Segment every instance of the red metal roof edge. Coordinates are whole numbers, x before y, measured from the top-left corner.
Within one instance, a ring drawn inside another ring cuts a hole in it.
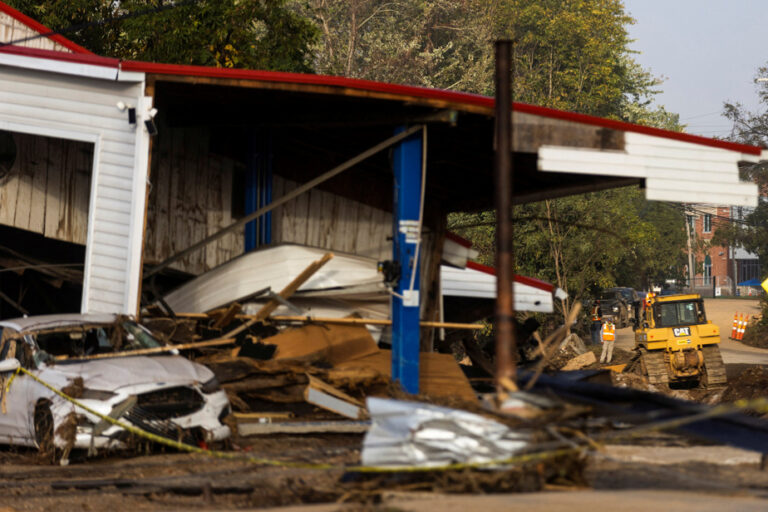
[[[49,28],[45,26],[8,5],[0,1],[0,11],[8,15],[32,29],[40,34],[47,34],[52,32]],[[59,34],[54,34],[45,36],[49,39],[60,44],[78,54],[84,54],[95,55],[94,53]]]
[[[12,45],[0,46],[0,53],[7,53],[31,57],[93,65],[119,69],[120,65],[119,59],[104,57],[91,53],[80,54],[66,53],[60,51],[31,48]]]
[[[541,289],[548,292],[554,292],[555,286],[545,281],[538,279],[520,275],[515,275],[514,280],[519,283]],[[467,261],[467,268],[468,268],[496,276],[495,268],[472,261]]]
[[[445,236],[452,241],[468,249],[472,247],[472,242],[452,232],[447,231]]]
[[[495,104],[494,98],[475,94],[405,85],[385,83],[345,77],[284,72],[235,69],[173,64],[163,64],[134,61],[121,61],[92,54],[69,54],[55,51],[6,46],[0,47],[0,51],[60,60],[65,60],[113,67],[118,66],[123,71],[137,71],[146,73],[184,76],[222,78],[328,86],[439,100],[461,104],[485,107],[492,110]],[[671,131],[592,116],[521,103],[514,103],[514,110],[540,116],[577,122],[617,130],[639,133],[729,150],[754,155],[761,155],[762,148],[703,137],[695,135]]]
[[[220,68],[186,65],[149,63],[137,61],[123,61],[120,69],[158,74],[238,79],[260,81],[293,83],[311,85],[323,85],[439,100],[463,104],[486,107],[492,110],[495,105],[494,98],[475,94],[413,86],[394,84],[344,77],[281,72]],[[762,150],[758,147],[708,138],[696,135],[671,131],[614,120],[521,103],[514,103],[514,110],[534,115],[571,121],[612,129],[639,133],[745,153],[759,155]]]

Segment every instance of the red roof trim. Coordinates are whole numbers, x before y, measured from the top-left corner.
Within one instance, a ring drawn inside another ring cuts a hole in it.
[[[121,70],[170,75],[197,77],[205,77],[327,86],[438,100],[454,103],[484,107],[493,110],[495,103],[494,98],[474,94],[412,86],[385,83],[344,77],[280,72],[236,69],[170,64],[163,64],[134,61],[124,61],[118,64]],[[623,131],[639,133],[729,150],[747,154],[760,155],[762,150],[758,147],[707,138],[695,135],[670,131],[618,121],[515,102],[514,109],[518,111],[549,118],[554,118]],[[77,55],[45,50],[24,49],[29,55],[81,62],[82,57],[92,57],[87,63],[112,67],[116,65],[117,60],[93,55]],[[23,53],[22,50],[8,50],[15,47],[0,47],[0,51],[8,51],[14,53]]]
[[[450,232],[446,232],[446,238],[468,249],[472,247],[472,242],[463,238],[455,233]]]
[[[551,284],[539,279],[519,275],[515,275],[514,280],[519,283],[541,289],[548,292],[552,292],[555,287]],[[496,275],[495,268],[472,261],[467,261],[467,268],[493,275]]]
[[[493,109],[495,105],[494,98],[474,94],[378,82],[344,77],[250,70],[183,65],[150,63],[135,61],[123,61],[120,69],[158,74],[250,80],[257,81],[294,83],[298,84],[331,86],[438,100]],[[690,134],[675,132],[587,115],[563,111],[521,103],[514,103],[514,110],[540,116],[571,121],[623,131],[634,132],[750,154],[759,155],[762,148],[742,144],[712,139]]]
[[[10,16],[40,34],[47,34],[52,32],[49,28],[0,1],[0,11]],[[76,53],[94,55],[91,51],[75,43],[59,34],[53,34],[45,36],[49,39]]]
[[[0,46],[0,53],[5,53],[31,57],[93,65],[113,68],[118,69],[121,62],[117,59],[98,56],[92,53],[84,54],[65,53],[60,51],[30,48],[10,45],[11,46]]]

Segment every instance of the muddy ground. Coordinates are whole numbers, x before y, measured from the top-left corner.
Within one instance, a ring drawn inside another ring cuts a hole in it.
[[[362,435],[273,436],[234,439],[234,448],[254,456],[289,463],[266,466],[240,460],[230,460],[182,453],[111,454],[89,459],[74,457],[68,466],[54,466],[41,462],[36,451],[4,447],[0,451],[0,511],[122,510],[143,511],[176,509],[191,510],[254,509],[320,503],[339,503],[339,510],[348,506],[355,510],[404,510],[408,508],[391,508],[380,501],[390,492],[409,492],[486,494],[496,492],[577,489],[599,491],[619,489],[658,489],[706,492],[768,499],[768,472],[760,470],[760,455],[749,453],[726,458],[715,450],[729,449],[661,433],[615,443],[580,460],[575,468],[573,459],[562,463],[563,477],[541,479],[541,465],[529,466],[524,473],[535,480],[521,478],[521,473],[459,472],[426,479],[409,475],[381,479],[353,477],[340,469],[314,469],[307,467],[290,467],[292,463],[328,463],[340,466],[359,464]],[[768,382],[768,370],[758,366],[729,365],[731,384],[719,393],[719,400],[759,397]],[[674,458],[668,454],[677,449]]]

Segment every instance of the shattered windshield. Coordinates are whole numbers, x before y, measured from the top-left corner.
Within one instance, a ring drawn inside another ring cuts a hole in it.
[[[687,301],[681,302],[660,303],[655,306],[654,310],[656,327],[671,327],[685,325],[693,325],[706,323],[706,320],[703,307],[700,301]]]
[[[145,328],[131,321],[125,321],[104,325],[81,325],[39,332],[34,336],[38,349],[52,356],[83,357],[99,354],[158,347],[162,344]]]

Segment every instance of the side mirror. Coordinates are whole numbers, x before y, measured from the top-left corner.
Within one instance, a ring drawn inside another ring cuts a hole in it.
[[[13,358],[9,358],[2,361],[0,361],[0,373],[16,371],[20,367],[20,363],[18,359]]]

